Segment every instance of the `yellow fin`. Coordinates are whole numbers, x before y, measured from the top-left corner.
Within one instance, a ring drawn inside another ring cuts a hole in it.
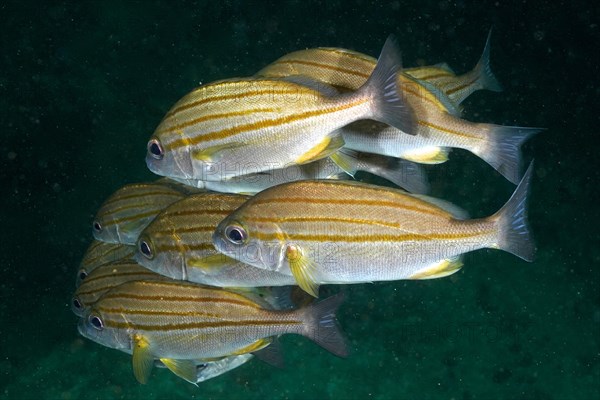
[[[303,252],[301,248],[295,245],[288,245],[285,256],[289,264],[290,269],[299,286],[309,294],[315,297],[318,297],[318,288],[319,286],[316,282],[315,275],[317,271],[316,266],[313,261],[308,258]]]
[[[190,267],[202,269],[221,268],[232,265],[237,262],[237,261],[220,253],[200,258],[196,258],[187,260],[187,266]]]
[[[193,158],[197,160],[205,162],[209,162],[213,161],[218,157],[218,153],[228,149],[232,149],[244,146],[244,144],[239,142],[235,142],[231,143],[227,143],[210,147],[202,150],[196,151],[193,154]]]
[[[187,381],[191,383],[196,384],[197,378],[197,371],[196,364],[191,360],[178,360],[165,358],[161,358],[160,361],[171,371],[176,375]]]
[[[305,153],[299,157],[296,161],[297,164],[303,164],[323,158],[338,150],[343,147],[345,143],[341,135],[336,135],[332,137],[330,136],[325,137],[322,141]]]
[[[448,276],[460,270],[463,265],[462,258],[453,258],[451,259],[445,259],[438,262],[433,265],[419,271],[410,276],[409,279],[419,280],[440,278]]]
[[[343,151],[339,151],[334,153],[329,156],[332,161],[350,176],[354,177],[357,171],[356,160],[355,152],[350,153],[350,151],[341,152]]]
[[[264,348],[270,344],[271,344],[272,340],[269,338],[262,338],[264,339],[260,339],[253,343],[247,346],[237,350],[230,355],[240,355],[257,351]]]
[[[136,334],[133,339],[134,344],[132,361],[134,374],[139,383],[146,384],[147,382],[154,364],[154,358],[150,350],[150,345],[147,340],[143,336]]]
[[[419,163],[428,164],[437,164],[446,162],[448,159],[448,155],[449,151],[447,148],[435,146],[428,146],[418,149],[410,150],[401,154],[400,157],[407,160]]]

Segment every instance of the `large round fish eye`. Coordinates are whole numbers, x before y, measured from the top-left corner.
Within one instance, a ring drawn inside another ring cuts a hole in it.
[[[146,258],[151,259],[153,258],[153,254],[151,246],[146,240],[142,240],[139,245],[139,249],[140,251]]]
[[[236,244],[241,244],[245,242],[247,238],[247,234],[245,230],[241,227],[236,225],[231,225],[225,228],[225,234],[227,238],[231,243]]]
[[[81,310],[83,309],[83,305],[80,300],[76,297],[74,297],[72,301],[73,305],[76,309]]]
[[[78,277],[80,280],[84,280],[88,275],[87,271],[85,269],[81,269],[78,273]]]
[[[160,143],[157,139],[151,139],[148,143],[147,148],[150,155],[154,158],[159,160],[163,158],[164,154],[164,151],[161,144]]]
[[[95,315],[90,315],[89,320],[89,321],[94,328],[98,330],[102,330],[104,327],[103,320],[102,322],[101,318]]]
[[[94,221],[93,223],[93,227],[94,231],[99,232],[103,231],[102,230],[102,226],[99,221]]]

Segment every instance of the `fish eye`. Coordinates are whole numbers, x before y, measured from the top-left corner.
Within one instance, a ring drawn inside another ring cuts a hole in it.
[[[94,328],[98,330],[102,330],[104,327],[103,320],[102,322],[101,318],[95,315],[90,315],[89,320],[89,321]]]
[[[153,258],[153,253],[150,245],[147,241],[143,240],[140,242],[139,249],[140,251],[146,258],[151,259]]]
[[[236,244],[241,244],[245,242],[247,238],[247,234],[246,232],[242,227],[234,225],[232,225],[225,228],[225,234],[227,238],[231,243]]]
[[[93,229],[97,232],[101,232],[102,230],[102,226],[99,221],[94,221],[93,224]]]
[[[159,160],[163,158],[164,154],[164,151],[161,144],[160,143],[157,139],[151,139],[148,143],[147,147],[148,151],[152,156],[154,158]]]
[[[72,301],[75,308],[79,310],[83,309],[83,305],[77,297],[74,297]]]
[[[78,274],[79,279],[82,280],[86,279],[88,275],[86,271],[83,269],[81,269]]]

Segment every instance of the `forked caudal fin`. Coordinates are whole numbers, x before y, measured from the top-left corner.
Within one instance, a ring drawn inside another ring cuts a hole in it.
[[[344,294],[340,293],[315,304],[312,304],[303,309],[306,316],[303,335],[314,341],[325,349],[340,357],[346,357],[348,352],[344,338],[339,328],[336,318],[335,313],[345,298]]]
[[[490,123],[484,146],[472,151],[484,160],[511,182],[516,184],[520,181],[521,152],[520,148],[522,144],[535,134],[543,130],[543,128],[530,128],[509,126],[491,125]]]
[[[527,261],[533,261],[535,251],[535,247],[527,221],[527,201],[533,167],[533,161],[528,168],[524,176],[511,197],[508,201],[492,218],[497,220],[499,233],[496,247],[511,253]]]
[[[397,77],[402,68],[401,58],[394,37],[390,35],[384,45],[376,66],[368,80],[358,91],[365,91],[373,100],[373,114],[372,118],[392,126],[410,135],[415,135],[416,131],[412,108],[406,103]]]

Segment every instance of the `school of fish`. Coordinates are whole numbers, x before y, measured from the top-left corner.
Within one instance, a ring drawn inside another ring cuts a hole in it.
[[[475,69],[459,76],[446,64],[403,69],[397,45],[391,36],[385,43],[378,59],[353,51],[337,48],[316,48],[290,52],[249,77],[228,79],[202,85],[181,98],[167,113],[147,142],[146,166],[161,179],[125,185],[105,200],[92,222],[93,239],[79,266],[71,307],[78,319],[78,333],[95,342],[130,354],[134,377],[141,383],[149,382],[154,367],[164,368],[195,385],[243,365],[254,357],[279,366],[284,362],[278,337],[287,333],[304,336],[335,355],[345,357],[349,351],[335,315],[345,296],[341,293],[319,301],[319,285],[442,278],[461,270],[464,254],[484,247],[503,250],[532,262],[535,248],[527,222],[527,200],[533,172],[532,162],[523,174],[520,145],[541,129],[470,122],[461,118],[462,102],[476,90],[502,90],[490,67],[490,35]],[[471,219],[464,210],[444,200],[428,196],[429,182],[421,164],[445,163],[452,148],[464,149],[479,157],[516,186],[513,194],[494,215]]]

